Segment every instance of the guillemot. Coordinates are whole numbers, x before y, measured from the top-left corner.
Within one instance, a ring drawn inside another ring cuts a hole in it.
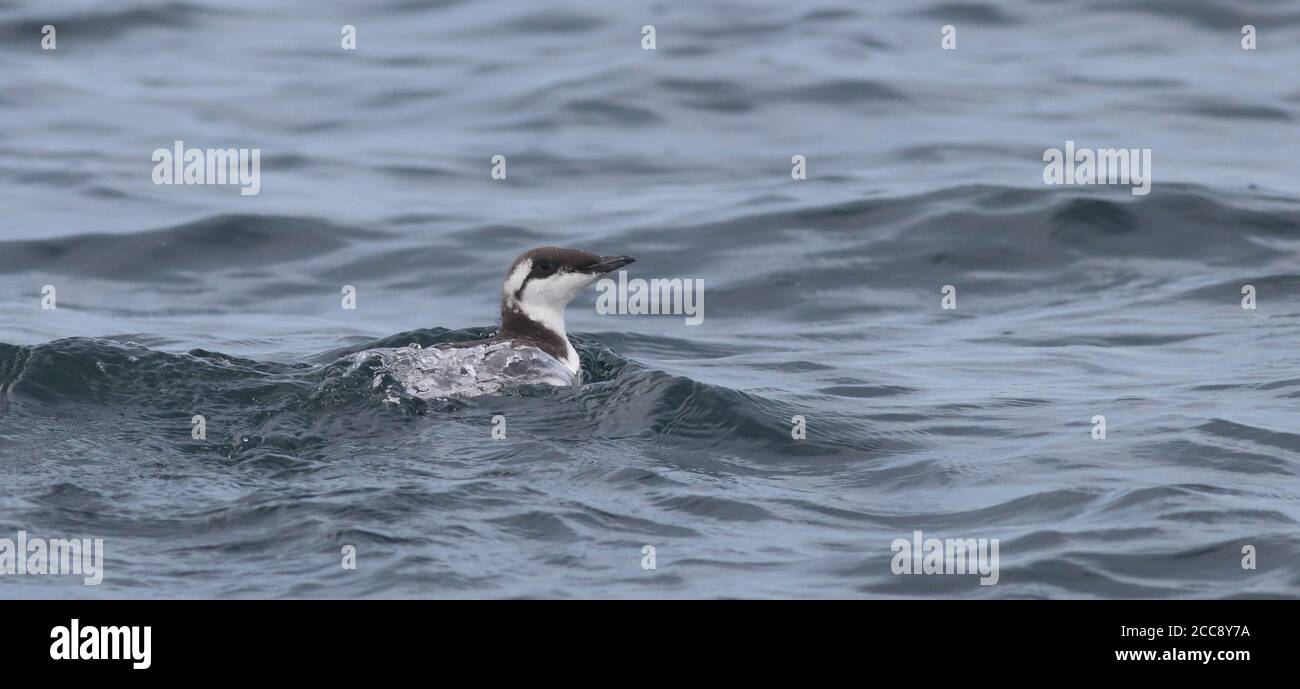
[[[523,253],[511,264],[502,287],[500,328],[496,335],[486,339],[445,344],[427,348],[372,349],[357,354],[357,362],[378,356],[384,365],[375,380],[378,385],[387,373],[409,394],[424,399],[477,396],[496,392],[508,386],[539,383],[561,386],[581,384],[581,363],[567,336],[564,315],[567,304],[583,289],[604,275],[635,261],[630,256],[598,256],[584,251],[544,246]]]

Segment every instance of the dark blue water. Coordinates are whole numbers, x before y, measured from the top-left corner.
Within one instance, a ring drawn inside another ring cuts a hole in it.
[[[894,3],[122,2],[0,2],[0,536],[104,538],[104,584],[83,588],[78,577],[0,576],[0,597],[1232,597],[1300,595],[1300,261],[1300,2],[900,2]],[[581,388],[530,388],[462,401],[388,400],[369,369],[350,370],[342,358],[367,347],[438,343],[492,332],[504,269],[523,250],[546,243],[638,257],[630,276],[703,279],[706,317],[597,315],[594,291],[570,305],[568,321],[589,383]],[[1145,197],[1121,187],[1045,186],[1042,153],[1070,140],[1081,146],[1151,148],[1154,183]],[[243,197],[234,186],[154,186],[151,153],[180,139],[188,146],[261,148],[261,194]],[[999,538],[1001,578],[893,575],[891,542],[918,529],[931,538]],[[343,24],[357,27],[357,51],[339,48]],[[940,49],[941,26],[956,26],[957,50]],[[508,179],[492,180],[490,159],[507,156]],[[1258,49],[1241,49],[1243,24],[1257,27]],[[57,49],[39,48],[43,25],[57,27]],[[341,309],[341,286],[357,287],[357,309]],[[808,179],[791,179],[793,155],[806,156]],[[957,309],[941,309],[942,286],[957,287]],[[791,416],[807,418],[807,439],[791,438]],[[656,26],[656,51],[640,47],[644,24]],[[43,286],[57,288],[57,310],[41,309]],[[194,414],[207,418],[207,439],[190,437]],[[1240,307],[1245,284],[1257,288],[1257,309]],[[507,438],[491,439],[493,415],[506,417]],[[357,548],[357,570],[340,567],[345,545]],[[656,548],[656,570],[642,569],[643,545]],[[1095,415],[1107,418],[1106,439],[1092,438]],[[1256,569],[1242,569],[1245,545],[1257,550]]]

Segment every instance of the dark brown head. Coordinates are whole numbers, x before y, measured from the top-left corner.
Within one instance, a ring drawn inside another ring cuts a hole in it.
[[[564,337],[564,310],[568,303],[585,288],[607,273],[631,263],[636,259],[628,256],[601,256],[577,250],[552,247],[543,247],[527,251],[516,259],[508,272],[503,286],[502,309],[502,334],[507,335],[521,327],[520,317]]]

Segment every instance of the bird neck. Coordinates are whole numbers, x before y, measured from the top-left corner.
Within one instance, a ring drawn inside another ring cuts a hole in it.
[[[551,356],[565,363],[574,373],[580,367],[577,354],[568,340],[564,319],[564,312],[562,308],[557,311],[553,309],[525,308],[515,300],[507,298],[502,302],[500,338],[505,339],[522,340],[534,345]]]

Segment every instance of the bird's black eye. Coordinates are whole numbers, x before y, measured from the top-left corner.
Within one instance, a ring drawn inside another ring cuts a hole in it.
[[[551,263],[547,261],[542,261],[537,264],[538,270],[542,272],[551,272],[555,266]]]

